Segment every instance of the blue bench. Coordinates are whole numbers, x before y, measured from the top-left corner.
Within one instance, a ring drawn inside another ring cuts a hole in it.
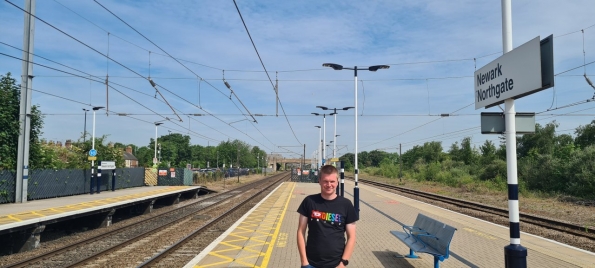
[[[449,257],[449,247],[454,234],[457,229],[453,227],[431,218],[422,214],[418,214],[414,224],[410,226],[404,225],[403,228],[404,232],[396,231],[389,231],[410,248],[410,254],[403,257],[410,258],[419,258],[414,252],[430,254],[434,256],[434,267],[439,268],[439,262],[443,261]]]

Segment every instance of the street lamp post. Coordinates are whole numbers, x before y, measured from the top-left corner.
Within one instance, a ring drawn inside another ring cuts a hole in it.
[[[158,126],[163,124],[164,123],[156,122],[154,123],[155,127],[155,135],[154,148],[155,146],[154,153],[153,163],[155,166],[158,162],[157,157],[157,148],[158,130]]]
[[[334,113],[327,114],[311,113],[312,114],[317,116],[322,115],[323,117],[323,127],[322,148],[322,157],[321,162],[324,161],[325,157],[324,150],[325,150],[324,146],[326,139],[326,115],[333,115]]]
[[[322,139],[322,130],[321,126],[314,126],[319,129],[319,136],[318,149],[317,156],[318,154],[317,165],[317,169],[320,169],[321,165],[321,155]]]
[[[86,126],[87,112],[90,110],[88,109],[83,108],[82,110],[83,110],[85,114],[84,119],[84,128],[83,137],[84,139],[83,143],[87,142],[86,141],[86,128],[87,124]]]
[[[334,115],[334,143],[335,145],[333,147],[333,158],[337,157],[336,156],[336,137],[338,136],[336,133],[337,120],[336,117],[338,108],[339,110],[343,110],[346,111],[355,107],[332,108],[330,108],[323,106],[317,106],[315,107],[320,108],[323,110],[334,110],[332,111],[334,112],[329,115]]]
[[[337,143],[336,141],[338,136],[341,136],[337,134],[335,134],[334,139],[335,140],[334,144],[333,153],[333,157],[337,157],[335,155]]]
[[[323,63],[322,66],[325,67],[329,67],[335,70],[341,70],[345,69],[354,71],[354,95],[355,99],[354,103],[355,133],[355,146],[354,153],[355,157],[354,176],[355,183],[354,194],[354,206],[356,211],[359,215],[359,199],[358,176],[358,132],[357,115],[358,111],[357,106],[358,103],[357,98],[358,94],[357,87],[357,70],[366,70],[375,72],[379,69],[387,69],[391,67],[387,65],[378,65],[370,66],[367,68],[358,68],[355,66],[352,68],[343,67],[342,65],[331,63]]]
[[[97,106],[92,108],[93,112],[93,116],[92,137],[92,149],[91,151],[95,152],[95,146],[94,148],[95,142],[95,125],[96,111],[100,109],[105,108],[103,107]],[[95,168],[94,164],[95,160],[91,160],[91,171],[90,190],[90,194],[93,194],[93,183],[96,178],[94,168]],[[99,194],[99,186],[100,184],[98,180],[99,180],[100,175],[98,173],[97,180],[97,187],[98,187],[97,191]],[[95,158],[95,155],[91,156]]]

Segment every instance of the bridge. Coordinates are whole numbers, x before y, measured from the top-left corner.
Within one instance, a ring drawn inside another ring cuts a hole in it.
[[[268,164],[268,168],[272,168],[274,171],[281,170],[285,170],[293,168],[302,168],[302,162],[305,162],[304,168],[307,169],[313,168],[311,166],[313,159],[309,158],[304,159],[300,158],[286,158],[279,155],[269,155],[267,159]]]

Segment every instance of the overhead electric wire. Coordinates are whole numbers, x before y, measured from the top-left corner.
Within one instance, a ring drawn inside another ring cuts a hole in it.
[[[33,91],[43,94],[58,98],[72,102],[87,106],[92,106],[90,105],[82,102],[54,94],[32,88]],[[183,128],[190,131],[191,132],[196,134],[192,135],[194,136],[208,140],[213,141],[217,141],[221,142],[221,140],[214,139],[195,132],[190,129],[186,129],[186,128],[179,125],[174,122],[171,123],[175,123],[174,124]],[[127,115],[123,115],[124,113],[114,112],[113,110],[108,112],[119,116],[123,116],[147,123],[154,124],[154,122],[144,120],[140,119]],[[168,128],[174,130],[176,129]]]
[[[95,80],[84,76],[71,73],[55,68],[38,63],[34,62],[31,62],[32,64],[60,72],[66,73],[71,75],[77,77],[85,79],[102,84],[104,84],[104,82],[100,80]],[[110,85],[108,86],[115,90],[148,110],[161,117],[165,119],[168,118],[154,111],[142,104],[131,98],[117,89]],[[99,77],[91,75],[85,72],[65,65],[48,59],[47,60],[73,70],[80,72],[89,76],[99,78]],[[222,134],[229,137],[231,137],[223,133],[218,130],[199,121],[195,119],[192,119]],[[143,93],[128,87],[112,82],[111,84],[123,87],[136,92],[143,94]],[[4,55],[11,58],[18,60],[23,61],[23,59],[2,53],[0,55]],[[47,58],[40,56],[36,56],[45,59]],[[211,138],[207,139],[215,140]],[[162,100],[157,100],[162,102]],[[45,93],[48,94],[50,93]]]
[[[245,22],[235,0],[233,0],[234,4],[242,22],[251,42],[256,53],[265,72],[273,88],[273,91],[277,94],[276,90],[274,89],[276,88],[272,81],[272,80],[261,58],[253,40]],[[278,102],[285,116],[285,118],[291,130],[293,135],[298,143],[302,144],[297,137],[286,115],[286,113],[280,99],[277,95],[276,99]]]
[[[139,76],[144,77],[135,71],[106,55],[92,47],[72,36],[49,23],[33,14],[32,14],[18,6],[8,0],[4,0],[7,2],[38,20],[67,36],[94,51],[101,55],[117,64],[126,69],[138,75]],[[168,102],[168,104],[173,111],[173,108]],[[152,81],[147,78],[146,79],[151,82]],[[168,101],[162,96],[166,102]],[[181,119],[180,117],[180,121],[182,121]],[[161,95],[160,91],[159,94]]]
[[[92,75],[80,70],[71,67],[44,57],[33,53],[30,53],[35,56],[67,68],[96,78],[101,79],[100,77]],[[123,85],[113,82],[111,82],[112,85],[116,85],[127,89],[147,96],[152,97],[151,95],[145,93]],[[193,120],[209,128],[226,136],[231,138],[232,137],[212,127],[211,126],[193,118],[190,118]],[[62,72],[62,70],[32,62],[32,64],[38,65],[42,67]],[[0,43],[18,50],[23,51],[22,49],[18,48],[2,42]],[[96,80],[88,79],[88,80],[102,84],[104,83],[100,80]],[[23,59],[18,58],[2,53],[1,54],[19,60]],[[74,74],[72,76],[86,79],[88,78]],[[163,100],[157,99],[157,101],[164,102]],[[153,114],[145,114],[148,115],[155,115]],[[174,113],[169,115],[175,115]],[[126,113],[129,114],[131,113]]]
[[[155,43],[147,37],[141,33],[125,21],[103,5],[96,0],[93,1],[95,2],[123,23],[125,24],[134,31],[140,35],[152,44],[158,48],[164,53],[166,53],[169,57],[173,59],[185,68],[196,76],[202,79],[202,77],[197,74],[170,54]],[[234,93],[234,94],[238,100],[243,105],[240,98]],[[251,114],[249,110],[244,106],[247,112],[254,118]],[[168,90],[171,94],[178,95]],[[195,105],[198,108],[202,110],[202,108]],[[245,133],[243,133],[249,137],[251,137]],[[207,84],[211,85],[213,87],[211,84],[207,82]],[[162,86],[158,85],[159,87],[163,88]],[[179,97],[181,99],[185,99],[180,97]]]
[[[119,20],[148,41],[164,53],[181,65],[186,69],[196,76],[202,79],[202,77],[201,77],[185,65],[155,43],[147,37],[133,27],[106,7],[100,3],[96,0],[93,1],[96,2],[96,3]],[[239,101],[241,102],[240,98],[234,93],[234,94],[238,100]],[[250,114],[252,114],[247,109],[246,107],[246,111]]]
[[[148,82],[148,79],[128,67],[113,59],[95,49],[83,42],[77,39],[54,26],[34,15],[29,13],[32,16],[49,26],[53,28],[71,38],[82,44],[87,47],[99,54],[105,57],[121,66],[130,71],[147,80]],[[156,84],[156,85],[183,100],[188,101],[160,85]],[[8,0],[4,0],[24,12],[26,13],[28,12],[24,10]],[[234,128],[258,143],[261,143],[256,140],[247,134],[232,126]],[[209,112],[191,103],[194,106],[198,108],[211,115]],[[224,123],[227,123],[214,115],[213,116],[217,119]],[[48,66],[40,65],[41,66],[52,69],[59,70]],[[72,75],[74,76],[78,76],[64,71],[60,71]],[[211,83],[205,82],[210,85],[214,88],[218,90],[218,89],[210,84]],[[7,56],[11,57],[13,56],[1,53]],[[78,77],[89,79],[85,77],[80,76]],[[262,144],[265,148],[269,148]],[[173,111],[173,107],[169,106],[171,107]],[[13,57],[17,59],[19,58]]]

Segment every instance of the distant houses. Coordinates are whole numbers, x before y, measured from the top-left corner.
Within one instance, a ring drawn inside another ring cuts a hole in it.
[[[138,160],[132,153],[132,147],[128,145],[123,153],[123,157],[125,162],[125,167],[128,168],[133,168],[138,167]]]

